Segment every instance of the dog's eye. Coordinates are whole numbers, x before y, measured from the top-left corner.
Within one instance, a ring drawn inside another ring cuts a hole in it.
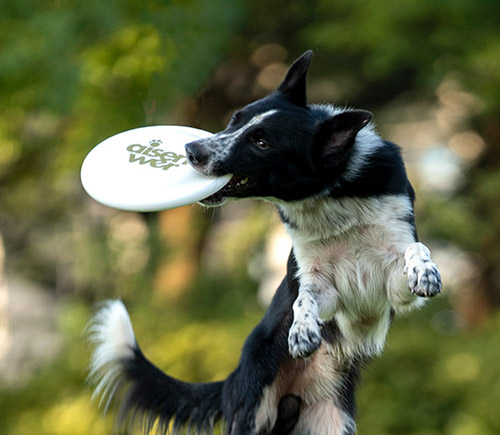
[[[260,149],[265,150],[269,149],[270,147],[270,146],[265,140],[257,138],[259,139],[253,139],[253,144]]]

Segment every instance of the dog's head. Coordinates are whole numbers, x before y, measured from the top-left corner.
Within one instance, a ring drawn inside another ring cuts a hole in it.
[[[198,171],[208,176],[234,175],[231,180],[222,190],[201,202],[207,205],[218,205],[228,198],[259,197],[273,198],[283,201],[293,201],[320,194],[335,183],[345,170],[358,132],[370,122],[372,115],[367,111],[336,110],[319,106],[308,106],[306,98],[306,77],[313,53],[309,50],[293,63],[278,89],[267,97],[250,104],[235,112],[226,129],[210,137],[187,144],[186,151],[190,164]]]

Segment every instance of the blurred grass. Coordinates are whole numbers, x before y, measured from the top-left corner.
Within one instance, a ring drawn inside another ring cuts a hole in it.
[[[445,298],[440,298],[415,315],[395,320],[385,353],[366,367],[359,393],[359,434],[406,434],[493,435],[500,433],[500,416],[497,405],[500,401],[500,314],[494,317],[480,330],[461,332],[456,328]],[[106,434],[111,432],[111,417],[102,418],[96,404],[90,402],[90,394],[84,380],[91,350],[82,332],[91,313],[84,304],[70,303],[60,308],[60,324],[67,336],[67,345],[58,359],[42,369],[23,387],[16,389],[0,390],[0,433],[7,435],[32,435],[35,427],[38,434]],[[212,317],[202,310],[198,316],[193,310],[153,303],[134,304],[129,307],[137,338],[148,358],[168,373],[184,380],[199,382],[223,379],[235,368],[243,341],[262,315],[256,304],[247,302],[246,306],[235,310],[238,316],[219,316],[217,307],[224,309],[224,305],[214,304]],[[228,294],[237,292],[226,287]]]
[[[367,370],[359,396],[360,412],[360,433],[373,434],[427,434],[476,435],[497,434],[500,430],[500,417],[497,406],[500,398],[500,368],[497,361],[500,356],[500,315],[493,316],[480,330],[461,332],[454,322],[453,314],[444,298],[434,301],[421,311],[405,319],[396,319],[389,335],[388,345],[382,357],[375,360]]]

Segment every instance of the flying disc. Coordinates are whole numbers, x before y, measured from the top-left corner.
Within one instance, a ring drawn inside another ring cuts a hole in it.
[[[216,177],[207,177],[194,170],[189,163],[185,151],[184,144],[213,135],[207,131],[183,126],[148,126],[119,133],[101,142],[91,150],[84,160],[81,170],[81,181],[86,192],[98,202],[114,208],[132,211],[158,211],[178,207],[200,201],[221,189],[232,176]]]

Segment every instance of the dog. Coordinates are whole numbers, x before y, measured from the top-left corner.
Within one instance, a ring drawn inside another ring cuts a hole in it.
[[[182,382],[163,373],[145,358],[136,341],[128,314],[120,301],[109,301],[96,315],[90,328],[95,347],[89,377],[96,384],[95,393],[107,406],[113,401],[118,407],[118,427],[150,431],[212,433],[215,422],[222,421],[228,434],[350,435],[355,433],[355,389],[363,365],[382,351],[393,316],[407,313],[441,291],[441,277],[427,247],[418,241],[414,217],[414,190],[408,180],[399,148],[376,133],[370,112],[326,105],[308,105],[306,97],[306,77],[313,54],[309,50],[294,62],[276,91],[236,112],[224,131],[186,145],[187,159],[196,170],[207,176],[233,174],[229,183],[219,191],[201,202],[207,206],[217,206],[229,199],[261,198],[274,204],[292,240],[293,247],[288,259],[287,272],[262,320],[245,341],[237,368],[224,381],[201,384]]]

